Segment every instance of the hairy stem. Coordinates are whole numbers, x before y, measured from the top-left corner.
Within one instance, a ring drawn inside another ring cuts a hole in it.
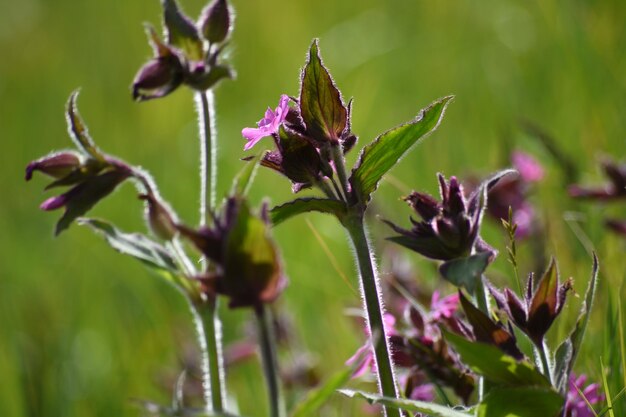
[[[343,190],[343,196],[346,203],[350,194],[349,191],[349,187],[345,167],[343,156],[341,148],[341,145],[337,144],[338,145],[331,146],[332,157],[339,180]]]
[[[542,339],[541,343],[536,344],[535,346],[537,353],[540,358],[543,370],[544,370],[543,374],[547,377],[551,384],[554,384],[552,373],[552,368],[551,368],[547,352],[547,349],[544,341]]]
[[[203,358],[204,391],[207,408],[211,405],[212,410],[216,412],[223,411],[226,396],[224,386],[225,385],[223,351],[221,343],[221,322],[217,314],[218,308],[217,298],[210,297],[195,304],[201,307],[199,313],[202,324],[202,332],[199,331],[199,336],[204,339],[200,341]],[[200,164],[201,178],[200,201],[200,226],[208,224],[208,215],[215,207],[216,169],[216,147],[214,119],[214,105],[213,92],[209,90],[205,92],[198,92],[196,96],[197,100],[197,109],[199,117],[200,141]]]
[[[215,125],[214,120],[214,99],[212,90],[204,92],[197,92],[196,96],[200,136],[200,173],[201,177],[200,198],[200,225],[206,225],[209,211],[215,207],[215,194],[217,170],[216,169],[216,142],[214,138]]]
[[[262,304],[255,309],[258,327],[259,345],[260,343],[262,361],[268,392],[268,396],[270,408],[270,417],[286,417],[286,411],[284,399],[281,393],[279,375],[279,370],[277,358],[275,334],[272,319],[271,310]]]
[[[353,244],[361,281],[360,287],[362,292],[367,321],[373,345],[379,388],[382,395],[393,398],[398,398],[389,345],[384,326],[383,309],[379,284],[369,243],[366,234],[362,215],[353,215],[345,219],[343,223],[347,230]],[[392,408],[385,408],[385,414],[389,417],[401,417],[400,411]]]
[[[211,411],[219,413],[224,410],[224,403],[225,393],[222,388],[224,386],[223,365],[218,361],[222,358],[221,343],[221,323],[216,314],[217,303],[213,300],[205,300],[194,301],[190,303],[199,339],[202,355],[202,370],[203,388],[205,400],[207,407],[211,406]]]

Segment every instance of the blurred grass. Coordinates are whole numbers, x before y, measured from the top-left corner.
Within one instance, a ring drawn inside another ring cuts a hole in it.
[[[552,134],[581,167],[584,182],[598,181],[595,156],[605,153],[624,160],[626,121],[626,8],[622,1],[492,0],[481,1],[338,1],[249,2],[233,0],[238,16],[229,58],[238,72],[238,80],[224,83],[217,91],[220,191],[226,190],[242,155],[241,128],[257,122],[266,106],[275,106],[280,93],[297,94],[299,70],[312,37],[320,37],[322,55],[346,98],[355,96],[353,126],[363,145],[386,129],[409,119],[434,99],[452,93],[457,96],[438,132],[413,151],[391,174],[399,181],[385,183],[376,194],[378,212],[399,222],[410,214],[398,197],[412,189],[435,191],[435,171],[451,174],[487,173],[503,166],[504,139],[535,153],[549,170],[535,197],[550,235],[546,251],[559,257],[562,277],[575,276],[577,292],[583,293],[592,261],[564,218],[565,210],[582,214],[581,228],[599,253],[601,264],[600,288],[589,334],[577,367],[600,381],[599,356],[610,366],[608,378],[613,394],[623,387],[615,329],[617,297],[624,297],[624,241],[605,232],[600,223],[606,212],[625,217],[624,205],[600,206],[574,203],[566,197],[560,173],[548,156],[517,124],[521,118],[536,122]],[[61,416],[138,415],[128,398],[148,398],[167,403],[169,393],[158,386],[159,374],[177,368],[183,345],[193,335],[183,299],[133,261],[118,256],[90,232],[75,226],[56,240],[51,237],[57,213],[40,213],[36,207],[44,199],[42,178],[23,183],[24,165],[51,150],[70,147],[62,110],[70,91],[82,87],[79,106],[95,140],[105,151],[151,170],[163,193],[187,222],[195,223],[198,185],[195,118],[190,91],[178,91],[166,99],[142,104],[131,102],[129,86],[136,71],[149,55],[141,22],[160,23],[159,1],[0,0],[0,136],[3,146],[0,221],[0,416]],[[293,315],[304,345],[319,356],[326,376],[344,362],[361,342],[362,336],[343,315],[343,308],[360,302],[336,272],[302,218],[276,229],[292,280],[283,301]],[[265,398],[258,367],[253,364],[234,369],[228,377],[244,415],[262,416],[258,398]],[[93,214],[113,220],[126,230],[142,230],[141,206],[128,186],[93,210]],[[310,219],[354,284],[354,269],[345,237],[332,219],[311,214]],[[252,196],[255,202],[268,195],[275,204],[290,198],[288,182],[269,172],[260,172]],[[246,312],[224,312],[225,338],[232,341],[240,335]],[[436,285],[433,266],[412,255],[428,286]],[[505,239],[496,225],[486,229],[487,240],[503,251]],[[526,273],[532,264],[531,242],[519,244]],[[573,323],[580,300],[573,299],[566,308],[564,324]],[[194,17],[204,5],[198,0],[184,0],[184,9]],[[512,276],[503,257],[493,268],[493,275]],[[372,218],[372,233],[378,243],[388,231]],[[336,415],[356,415],[349,404],[342,402]],[[625,413],[623,399],[615,404]],[[566,334],[567,325],[553,333]]]

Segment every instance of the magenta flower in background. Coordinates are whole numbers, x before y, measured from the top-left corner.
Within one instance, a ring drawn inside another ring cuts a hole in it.
[[[488,214],[493,218],[499,220],[508,220],[510,207],[512,210],[513,216],[512,221],[517,225],[516,234],[516,238],[524,238],[531,234],[537,228],[534,208],[528,200],[528,196],[532,190],[532,183],[541,181],[544,177],[545,173],[543,168],[535,158],[528,154],[520,151],[514,151],[511,155],[511,161],[513,166],[520,174],[516,177],[511,177],[505,178],[490,191],[487,210]]]
[[[283,94],[280,98],[278,107],[274,111],[268,107],[263,118],[257,123],[258,127],[256,128],[245,128],[242,130],[242,134],[246,139],[248,141],[244,147],[244,150],[249,150],[259,141],[263,138],[271,135],[277,133],[280,125],[286,118],[288,111],[289,96]]]
[[[353,356],[348,359],[345,364],[351,366],[357,364],[353,373],[352,377],[357,378],[362,376],[369,370],[375,373],[376,371],[376,367],[371,336],[369,329],[366,325],[365,329],[368,339],[365,344],[358,349]],[[388,313],[385,313],[383,318],[384,322],[385,332],[389,338],[390,337],[398,334],[395,328],[396,320],[394,316]]]
[[[587,379],[587,377],[584,373],[577,377],[573,373],[570,377],[568,393],[567,394],[564,417],[594,417],[595,413],[590,409],[586,401],[580,394],[578,390],[582,392],[587,401],[592,405],[604,401],[604,395],[599,392],[599,386],[597,383],[589,384],[586,388],[584,385]]]
[[[431,300],[431,304],[430,319],[434,322],[438,321],[442,319],[448,319],[452,317],[457,310],[459,303],[459,297],[458,292],[445,297],[441,298],[440,297],[439,291],[434,291]]]
[[[543,179],[544,175],[544,169],[536,159],[529,154],[519,151],[514,151],[511,156],[512,164],[519,173],[522,180],[529,182],[537,182]]]

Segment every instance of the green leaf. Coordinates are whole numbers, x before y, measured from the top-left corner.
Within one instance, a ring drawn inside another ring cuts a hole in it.
[[[78,89],[70,95],[67,106],[66,115],[69,133],[78,148],[82,150],[88,155],[100,162],[105,163],[104,155],[101,152],[96,146],[89,134],[86,126],[78,113],[76,102],[79,93]]]
[[[465,287],[470,294],[474,294],[476,287],[476,281],[481,278],[482,274],[488,266],[492,254],[486,252],[482,252],[465,258],[458,258],[442,263],[439,268],[440,273],[444,278],[457,287]]]
[[[365,400],[371,404],[377,404],[406,411],[424,413],[433,417],[468,417],[473,415],[466,412],[460,411],[444,406],[437,404],[419,401],[404,399],[398,399],[386,397],[361,391],[347,390],[339,390],[338,392],[350,398],[360,398]]]
[[[79,224],[88,226],[93,230],[104,237],[109,245],[120,253],[128,255],[137,259],[146,265],[157,270],[170,272],[174,274],[181,274],[173,256],[168,249],[150,239],[144,235],[137,233],[124,233],[108,222],[99,219],[89,218],[82,218]]]
[[[330,74],[323,64],[319,52],[318,41],[314,40],[310,47],[308,60],[303,71],[299,104],[302,117],[308,132],[313,138],[321,142],[338,141],[347,125],[347,110],[342,101],[341,94],[335,85]]]
[[[236,195],[244,197],[246,196],[256,175],[257,170],[260,163],[261,156],[257,155],[245,160],[246,164],[239,172],[235,178],[232,185],[230,195]]]
[[[312,415],[318,411],[338,389],[346,384],[350,380],[354,370],[351,367],[340,371],[331,376],[322,386],[308,392],[306,396],[302,401],[298,403],[291,415],[293,417],[303,417]]]
[[[171,45],[178,47],[186,53],[190,59],[197,61],[201,61],[203,57],[202,42],[199,36],[198,31],[195,25],[180,9],[175,0],[162,0],[164,23],[167,34],[167,42]]]
[[[364,202],[369,201],[371,195],[376,189],[380,181],[387,172],[396,165],[403,156],[409,151],[411,147],[438,127],[444,115],[446,108],[454,96],[448,96],[434,102],[428,107],[420,111],[415,120],[392,129],[382,134],[363,149],[350,178],[351,183],[360,200]]]
[[[66,201],[64,214],[57,223],[55,230],[55,236],[68,228],[74,220],[88,212],[97,203],[115,190],[118,185],[127,178],[127,174],[116,170],[106,172],[102,174],[88,178],[81,183],[77,185],[64,194]]]
[[[580,349],[589,319],[591,310],[595,296],[597,285],[597,280],[599,269],[599,263],[596,255],[594,252],[592,271],[590,280],[588,284],[584,300],[577,320],[574,328],[570,335],[557,349],[555,357],[556,358],[555,371],[557,387],[563,392],[567,389],[567,384],[569,380],[569,376],[574,365],[578,353]],[[572,353],[565,355],[569,349]]]
[[[467,364],[475,373],[484,377],[491,382],[505,386],[518,387],[531,386],[550,387],[550,382],[537,370],[535,366],[526,360],[517,360],[494,346],[479,342],[472,342],[456,334],[444,331],[446,339],[460,355],[463,363]]]
[[[340,218],[345,214],[346,210],[345,204],[343,202],[336,200],[313,198],[300,198],[272,208],[270,212],[270,217],[274,227],[294,216],[308,212],[314,211],[328,214],[332,214]]]
[[[545,387],[519,387],[515,388],[494,388],[490,392],[478,406],[477,411],[477,417],[557,417],[560,413],[564,404],[564,398],[551,388]]]

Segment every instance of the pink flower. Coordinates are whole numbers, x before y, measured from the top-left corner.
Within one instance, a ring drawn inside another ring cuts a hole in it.
[[[248,141],[244,147],[244,150],[249,150],[260,140],[265,137],[277,133],[280,125],[285,119],[287,115],[289,107],[288,108],[289,97],[283,94],[280,98],[278,107],[274,111],[268,107],[263,118],[257,123],[258,128],[245,128],[242,130],[242,134],[246,139]]]
[[[522,180],[529,182],[537,182],[544,178],[544,169],[535,158],[528,154],[520,151],[516,151],[512,153],[511,159],[514,166],[518,171]]]
[[[443,319],[447,319],[451,318],[456,311],[458,307],[459,301],[459,297],[458,293],[452,294],[441,299],[438,291],[434,291],[431,300],[431,306],[430,317],[432,321],[437,321]]]
[[[580,394],[578,390],[582,392],[589,404],[595,404],[604,401],[604,395],[599,393],[599,385],[596,383],[591,384],[586,387],[584,387],[587,377],[583,374],[577,377],[573,373],[570,377],[564,416],[569,417],[592,417],[596,414],[591,411],[585,400]]]
[[[354,355],[347,360],[345,364],[351,366],[357,364],[353,373],[352,377],[357,378],[364,375],[369,370],[376,373],[376,366],[372,343],[371,342],[371,336],[367,327],[365,327],[365,331],[368,337],[368,341],[356,351]],[[397,334],[395,327],[396,320],[394,316],[386,312],[383,317],[386,336],[389,337]]]

